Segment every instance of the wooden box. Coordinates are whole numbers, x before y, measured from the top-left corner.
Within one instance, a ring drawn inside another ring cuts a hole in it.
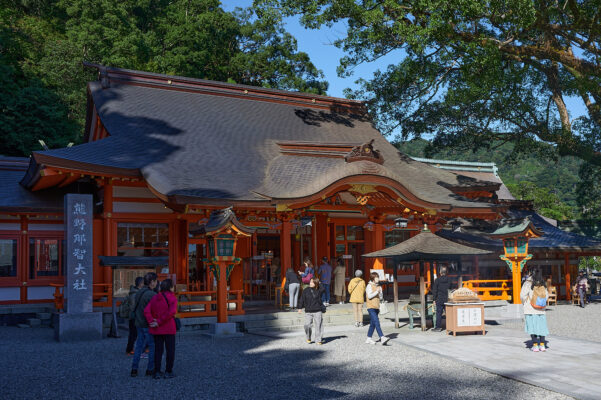
[[[484,319],[484,303],[480,302],[473,302],[469,303],[445,303],[446,309],[446,328],[447,334],[451,331],[455,337],[457,332],[482,332],[483,336],[485,334]]]

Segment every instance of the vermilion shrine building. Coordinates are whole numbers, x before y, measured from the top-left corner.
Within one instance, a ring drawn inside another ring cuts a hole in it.
[[[240,222],[256,229],[250,238],[240,239],[235,253],[243,262],[232,271],[229,281],[230,291],[247,295],[256,290],[270,291],[270,273],[291,266],[299,270],[303,256],[310,256],[316,265],[321,257],[344,257],[349,278],[355,269],[385,268],[381,260],[363,262],[361,255],[400,242],[418,233],[426,223],[433,232],[442,229],[453,219],[493,225],[503,217],[533,215],[545,234],[529,264],[541,266],[565,294],[579,256],[600,250],[595,240],[560,231],[531,211],[528,204],[514,202],[490,164],[415,160],[401,153],[374,128],[361,102],[328,97],[97,66],[99,79],[88,84],[87,119],[83,145],[37,152],[28,159],[0,158],[0,304],[51,302],[57,286],[63,285],[63,197],[65,193],[90,193],[95,199],[93,233],[95,298],[99,301],[125,292],[137,271],[122,272],[113,280],[111,267],[101,266],[99,256],[146,257],[167,257],[168,265],[157,267],[157,272],[174,274],[180,289],[213,292],[214,282],[202,260],[207,257],[205,240],[192,234],[213,210],[231,206]],[[497,253],[487,258],[467,259],[452,273],[468,279],[505,279],[511,275]],[[409,266],[402,268],[399,284],[409,288],[415,287],[419,270]],[[407,228],[396,228],[394,220],[400,218],[408,219]]]

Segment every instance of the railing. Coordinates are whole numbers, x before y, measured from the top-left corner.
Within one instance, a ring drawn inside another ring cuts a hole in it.
[[[217,316],[217,291],[183,291],[176,293],[178,304],[178,318],[184,318]],[[228,303],[228,315],[237,315],[244,314],[243,305],[243,290],[230,290],[228,293],[227,305]],[[235,309],[230,309],[231,304],[235,306]],[[193,298],[203,298],[194,300]]]
[[[64,309],[64,296],[62,290],[64,288],[64,284],[60,284],[50,283],[50,287],[51,286],[55,288],[55,290],[53,294],[54,300],[54,304],[56,311],[59,311]]]
[[[112,307],[112,284],[93,284],[93,307]],[[54,294],[53,292],[55,309],[59,311],[64,309],[64,284],[58,284],[52,283],[49,285],[55,288]]]
[[[463,282],[463,287],[468,288],[478,294],[480,300],[511,300],[510,292],[512,288],[510,285],[511,280],[469,280]],[[495,294],[491,293],[495,291]]]
[[[177,293],[178,303],[178,317],[183,318],[213,316],[217,315],[217,291],[183,291]],[[93,284],[93,307],[112,307],[112,284]],[[244,314],[243,305],[243,290],[230,290],[228,293],[228,315],[239,315]],[[54,304],[57,311],[64,310],[64,284],[49,284],[56,289],[53,294],[54,298]],[[192,300],[196,297],[202,297],[202,300]]]

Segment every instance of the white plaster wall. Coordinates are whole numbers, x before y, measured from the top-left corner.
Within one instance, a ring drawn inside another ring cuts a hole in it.
[[[34,224],[32,223],[28,225],[28,230],[30,235],[35,233],[31,231],[63,231],[64,229],[64,224]]]
[[[5,288],[0,288],[0,301],[9,301],[20,300],[20,288],[16,287],[7,287]]]
[[[157,198],[148,188],[140,187],[113,186],[113,197],[132,198]]]
[[[116,213],[172,213],[172,210],[164,207],[163,203],[150,203],[128,202],[113,202],[113,212]]]
[[[21,227],[20,223],[0,223],[0,230],[14,230],[19,231]]]
[[[28,300],[37,300],[54,299],[53,294],[56,288],[48,286],[49,287],[27,287],[27,296]]]

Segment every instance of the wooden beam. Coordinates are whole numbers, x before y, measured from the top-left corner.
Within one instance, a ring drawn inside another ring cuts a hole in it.
[[[398,264],[394,259],[393,276],[393,296],[394,304],[395,324],[395,328],[398,329],[399,327],[398,300],[398,286],[397,282]]]
[[[423,275],[423,273],[420,277],[419,285],[420,293],[420,303],[421,325],[421,329],[422,331],[426,331],[426,306],[425,283]],[[424,270],[423,269],[423,261],[420,261],[420,269]]]

